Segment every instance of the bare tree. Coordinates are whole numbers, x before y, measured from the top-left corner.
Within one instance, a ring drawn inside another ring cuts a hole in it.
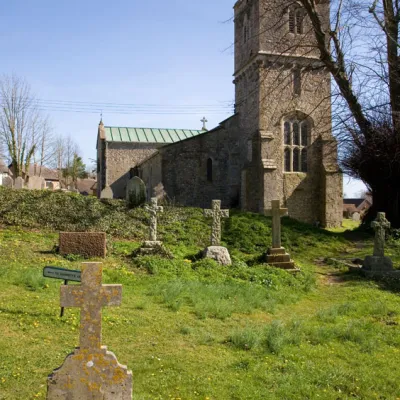
[[[47,144],[50,133],[50,128],[48,120],[41,115],[38,109],[34,98],[31,92],[30,87],[26,81],[15,76],[3,76],[0,80],[0,142],[5,158],[9,159],[12,165],[13,173],[15,178],[22,175],[22,171],[27,171],[32,161],[36,161],[37,156],[39,160],[41,166],[46,162],[47,154]]]
[[[395,227],[400,227],[400,91],[399,32],[400,15],[399,0],[347,0],[333,0],[331,13],[332,19],[330,24],[324,23],[317,8],[328,0],[299,0],[308,15],[318,51],[320,60],[331,74],[334,80],[337,98],[335,118],[336,127],[342,146],[342,164],[346,172],[351,176],[363,180],[373,195],[374,204],[370,212],[371,217],[378,211],[385,211]]]

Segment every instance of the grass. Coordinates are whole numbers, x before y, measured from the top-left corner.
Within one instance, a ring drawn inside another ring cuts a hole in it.
[[[209,229],[199,210],[166,207],[160,227],[162,240],[175,257],[171,260],[149,257],[134,259],[129,255],[141,244],[136,232],[129,239],[117,233],[110,241],[109,255],[104,261],[104,283],[123,283],[123,302],[121,307],[103,309],[103,341],[133,373],[135,400],[160,399],[227,399],[399,399],[400,306],[397,287],[389,282],[373,282],[321,262],[325,257],[350,258],[372,251],[372,237],[358,231],[325,231],[283,218],[284,244],[302,270],[301,274],[291,275],[264,265],[261,257],[269,242],[271,226],[269,218],[249,213],[234,212],[228,223],[224,224],[223,239],[231,252],[234,262],[232,267],[221,267],[210,261],[198,260],[196,255],[208,243]],[[59,319],[59,281],[42,278],[42,268],[48,264],[78,270],[81,260],[72,257],[64,258],[52,251],[57,242],[57,233],[48,226],[45,230],[8,227],[0,231],[0,399],[45,399],[47,375],[64,361],[65,357],[79,342],[79,310],[67,308],[64,319]],[[398,242],[390,241],[388,253],[398,254]],[[131,216],[134,227],[145,223],[140,217]]]

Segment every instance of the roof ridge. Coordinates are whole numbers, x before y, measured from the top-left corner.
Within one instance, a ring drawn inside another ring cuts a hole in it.
[[[132,127],[124,126],[111,126],[107,125],[103,127],[106,128],[114,128],[121,129],[119,128],[130,129],[149,129],[168,130],[185,130],[202,132],[202,131],[206,132],[206,130],[200,129],[181,128],[165,128],[147,127],[138,127],[130,126]]]

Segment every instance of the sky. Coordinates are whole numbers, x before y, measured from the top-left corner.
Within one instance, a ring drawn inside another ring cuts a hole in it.
[[[231,106],[234,100],[233,69],[233,0],[176,0],[172,1],[152,0],[145,1],[131,0],[11,0],[0,6],[0,34],[1,74],[13,74],[26,79],[39,101],[43,113],[48,114],[55,134],[70,136],[77,142],[86,163],[95,158],[97,127],[102,113],[105,125],[118,126],[200,129],[203,115],[208,119],[207,127],[211,129],[231,114]],[[344,178],[344,191],[347,196],[357,195],[363,188],[362,183]]]

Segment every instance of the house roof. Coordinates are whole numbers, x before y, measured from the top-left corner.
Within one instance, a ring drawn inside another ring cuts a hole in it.
[[[92,179],[89,178],[85,179],[77,179],[77,188],[80,193],[86,192],[89,193],[95,188],[93,188],[96,183],[96,179]]]
[[[354,205],[357,209],[360,206],[365,199],[363,198],[347,198],[343,200],[343,203],[346,205]]]
[[[194,137],[206,132],[208,131],[203,130],[174,129],[152,128],[144,128],[122,127],[114,127],[104,126],[105,136],[106,142],[117,142],[140,143],[153,143],[170,144]]]
[[[29,171],[28,176],[39,176],[39,175],[45,179],[46,180],[51,180],[58,181],[59,177],[58,170],[48,168],[44,166],[40,167],[39,165],[31,164],[29,167]]]

